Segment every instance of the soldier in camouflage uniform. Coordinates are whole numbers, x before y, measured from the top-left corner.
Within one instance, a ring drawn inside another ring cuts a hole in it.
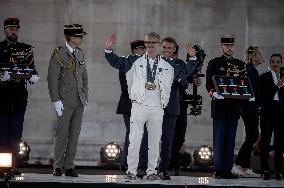
[[[81,44],[83,36],[85,33],[81,24],[64,25],[64,33],[66,40],[66,44],[62,47],[55,49],[49,62],[48,77],[48,87],[51,100],[54,104],[57,115],[57,120],[58,124],[56,128],[54,148],[54,161],[53,165],[54,169],[53,174],[55,176],[62,176],[62,170],[65,169],[65,176],[77,177],[78,175],[74,168],[75,167],[74,160],[76,154],[79,135],[80,133],[83,113],[88,101],[88,79],[83,50],[77,47]]]
[[[1,151],[6,150],[9,152],[13,152],[13,166],[18,156],[19,148],[19,144],[22,136],[24,117],[28,99],[27,82],[32,84],[38,82],[39,76],[35,69],[32,46],[24,43],[18,42],[18,31],[20,27],[18,18],[8,18],[4,20],[4,30],[6,37],[4,41],[0,42],[0,105],[0,145]]]

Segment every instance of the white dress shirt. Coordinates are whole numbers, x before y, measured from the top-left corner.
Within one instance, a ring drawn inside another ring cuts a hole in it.
[[[278,73],[275,73],[272,69],[271,71],[274,83],[276,86],[278,83],[278,78],[276,74]],[[278,91],[277,91],[274,96],[273,100],[279,101],[279,98]],[[279,76],[280,78],[280,75]]]
[[[66,45],[71,54],[73,54],[74,51],[75,53],[75,49],[74,49],[69,45],[68,44],[66,41]]]

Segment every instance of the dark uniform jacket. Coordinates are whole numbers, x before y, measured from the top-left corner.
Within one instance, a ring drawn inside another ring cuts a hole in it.
[[[209,61],[209,62],[206,73],[206,87],[209,93],[213,93],[215,90],[216,92],[212,78],[212,76],[216,75],[225,76],[246,76],[246,66],[244,62],[240,60],[233,58],[226,58],[223,54],[223,56],[215,58]],[[241,100],[235,99],[226,99],[220,100],[216,99],[212,99],[211,104],[211,116],[212,118],[229,120],[238,119],[240,118],[240,114]]]
[[[22,112],[26,110],[27,103],[28,97],[28,93],[26,87],[26,83],[27,79],[11,79],[4,82],[0,82],[0,112]],[[32,46],[24,43],[17,42],[11,43],[6,40],[0,42],[0,67],[3,68],[8,66],[13,67],[18,64],[27,65],[24,67],[34,69],[33,74],[38,74],[35,70]],[[0,71],[4,73],[4,69],[1,69]]]

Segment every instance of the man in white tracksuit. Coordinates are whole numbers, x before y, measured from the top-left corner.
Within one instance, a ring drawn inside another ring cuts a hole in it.
[[[159,158],[159,144],[162,132],[163,110],[167,105],[169,100],[172,82],[177,79],[183,87],[187,88],[188,84],[185,73],[185,69],[190,71],[195,64],[196,64],[195,51],[192,47],[186,49],[191,56],[193,56],[185,66],[177,63],[172,59],[166,59],[158,54],[158,50],[160,46],[160,37],[158,33],[151,32],[145,36],[146,53],[140,56],[138,55],[130,55],[126,57],[119,57],[113,53],[112,48],[116,41],[116,35],[112,34],[107,37],[106,42],[105,56],[107,60],[113,67],[118,69],[126,74],[129,96],[132,102],[131,116],[130,121],[130,133],[129,138],[130,144],[128,150],[127,162],[128,161],[127,179],[132,180],[136,179],[137,168],[139,160],[139,152],[145,121],[147,125],[148,135],[148,145],[149,149],[148,154],[148,159],[147,180],[158,180],[160,177],[155,169]]]

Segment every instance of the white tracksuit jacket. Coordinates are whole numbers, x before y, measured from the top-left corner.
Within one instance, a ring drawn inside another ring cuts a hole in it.
[[[141,104],[143,103],[145,95],[145,84],[147,81],[147,54],[140,55],[130,55],[126,57],[119,57],[110,50],[105,50],[105,57],[110,64],[115,68],[118,69],[126,74],[129,96],[132,101]],[[196,60],[191,60],[185,65],[178,63],[172,59],[167,59],[158,55],[158,64],[156,76],[157,76],[161,94],[161,102],[163,109],[168,105],[171,90],[172,82],[176,79],[181,83],[180,85],[186,89],[188,86],[188,82],[185,77],[193,72],[197,65]]]

